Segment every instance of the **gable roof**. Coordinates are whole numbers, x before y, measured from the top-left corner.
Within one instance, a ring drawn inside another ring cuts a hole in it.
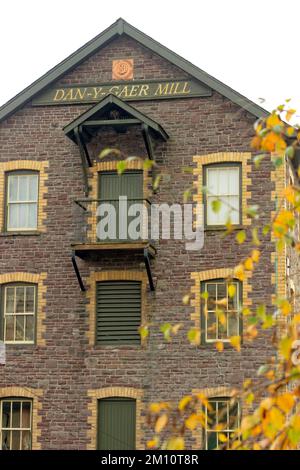
[[[6,103],[0,109],[0,122],[30,101],[36,95],[66,73],[78,65],[89,57],[99,49],[103,47],[114,38],[121,36],[125,34],[184,71],[191,76],[200,81],[257,117],[263,117],[269,114],[268,112],[250,100],[197,67],[191,63],[162,45],[120,18],[108,28],[57,65]]]
[[[63,129],[66,135],[72,140],[76,142],[76,139],[74,135],[74,129],[82,125],[88,124],[91,119],[100,119],[96,122],[101,128],[101,118],[106,112],[114,109],[115,110],[123,111],[124,115],[125,113],[127,117],[120,120],[126,125],[126,119],[130,117],[149,127],[153,131],[154,135],[160,138],[164,141],[168,140],[168,135],[161,125],[156,122],[127,103],[126,103],[114,95],[110,94],[78,117],[66,126]],[[116,121],[114,119],[110,119],[112,127]]]

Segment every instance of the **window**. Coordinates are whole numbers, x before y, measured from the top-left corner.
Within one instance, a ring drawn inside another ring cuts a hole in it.
[[[142,227],[138,223],[135,238],[130,237],[128,231],[129,224],[136,216],[130,215],[130,208],[136,204],[143,204],[143,171],[139,170],[134,171],[132,170],[124,172],[121,176],[116,172],[99,172],[99,177],[98,189],[100,203],[109,203],[114,207],[116,215],[115,223],[115,227],[110,227],[110,231],[114,236],[111,241],[122,240],[120,241],[128,240],[132,241],[141,238]],[[119,198],[122,196],[127,196],[126,208],[126,219],[124,219],[123,213],[119,211]],[[111,219],[110,224],[112,225],[114,221]],[[105,213],[105,218],[107,217],[107,213]],[[100,241],[104,239],[101,237]]]
[[[219,341],[228,341],[231,336],[241,335],[241,321],[240,317],[241,301],[241,283],[235,280],[229,281],[222,279],[217,280],[202,281],[201,286],[202,294],[206,293],[202,302],[201,321],[202,338],[204,343]],[[228,291],[229,286],[234,286],[235,290],[234,295],[230,298]]]
[[[216,165],[211,165],[205,166],[204,179],[205,179],[204,184],[207,188],[206,197],[205,226],[224,226],[230,220],[232,224],[237,225],[241,223],[241,164],[232,164]],[[214,206],[214,201],[220,201],[220,206],[217,211]]]
[[[37,229],[38,207],[38,179],[39,177],[37,172],[32,173],[20,172],[14,172],[7,175],[7,202],[6,225],[8,231],[20,231],[35,230]]]
[[[117,397],[113,398],[107,398],[99,400],[98,405],[98,450],[134,450],[136,446],[136,400],[129,398],[122,398]]]
[[[36,302],[36,286],[31,284],[8,284],[2,287],[2,310],[3,314],[2,323],[3,338],[5,343],[34,343],[35,337],[35,324]]]
[[[228,397],[209,398],[209,407],[206,407],[205,440],[204,445],[206,450],[215,450],[228,448],[231,440],[234,436],[234,433],[238,430],[240,421],[240,413],[238,401],[231,399]],[[226,437],[226,442],[224,442],[224,434]]]
[[[30,450],[31,448],[32,413],[32,403],[30,400],[22,399],[1,399],[0,422],[0,428],[1,450]]]
[[[140,344],[140,339],[139,328],[141,324],[141,293],[142,285],[141,281],[105,281],[96,283],[96,343],[105,345]]]

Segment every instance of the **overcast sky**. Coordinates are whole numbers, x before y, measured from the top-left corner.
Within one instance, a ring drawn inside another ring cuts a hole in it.
[[[10,0],[1,2],[0,30],[1,58],[1,74],[0,101],[1,105],[100,32],[120,17],[220,80],[259,104],[264,100],[263,106],[270,110],[287,98],[291,98],[300,116],[299,44],[299,32],[300,0],[281,1],[275,0],[93,0]]]

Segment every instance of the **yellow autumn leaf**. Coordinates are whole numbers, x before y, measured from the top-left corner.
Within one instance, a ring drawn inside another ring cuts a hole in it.
[[[201,332],[199,328],[191,328],[188,332],[188,339],[190,343],[194,345],[198,345],[200,344],[201,336]]]
[[[291,117],[295,114],[296,110],[294,109],[288,109],[286,112],[286,120],[289,121],[290,121]]]
[[[156,447],[158,447],[159,443],[159,440],[156,438],[153,439],[147,442],[147,448],[152,449]]]
[[[239,336],[233,336],[231,337],[230,338],[230,342],[233,347],[239,352],[240,352],[241,346],[241,337]]]
[[[155,433],[159,433],[164,429],[168,422],[168,418],[167,414],[162,414],[157,420],[155,424]]]
[[[236,290],[236,286],[234,284],[230,284],[228,287],[228,294],[230,298],[233,298],[235,296]]]
[[[189,303],[190,299],[190,295],[186,294],[188,295],[185,295],[182,299],[183,304],[186,305]]]
[[[173,437],[175,438],[170,438],[167,442],[166,446],[166,450],[184,450],[185,448],[185,442],[183,437]]]
[[[254,263],[255,261],[255,263],[259,262],[260,256],[260,251],[256,249],[253,249],[251,255],[251,257]]]
[[[228,440],[226,435],[222,433],[219,433],[218,436],[219,441],[223,442],[221,443],[226,443],[227,441]]]
[[[268,128],[270,128],[274,127],[278,125],[282,125],[282,122],[278,115],[274,112],[266,119],[266,124]]]
[[[276,403],[280,409],[286,413],[289,413],[292,408],[293,408],[295,401],[293,396],[289,393],[285,393],[277,397],[276,402]]]
[[[180,323],[177,324],[173,326],[172,327],[172,332],[175,336],[177,334],[180,329],[183,325]]]
[[[288,300],[286,299],[284,299],[280,301],[279,307],[283,315],[288,315],[291,311],[291,306]]]
[[[196,413],[192,413],[185,421],[185,426],[190,430],[194,430],[199,424],[199,418],[197,414]]]
[[[161,409],[161,407],[160,403],[154,403],[150,404],[149,408],[151,413],[159,413]]]
[[[178,408],[181,411],[183,411],[190,402],[191,402],[192,398],[191,396],[186,396],[182,398],[179,403]]]
[[[253,262],[252,258],[249,257],[249,259],[248,257],[244,263],[245,269],[249,271],[252,271],[254,266],[253,267]]]
[[[222,352],[224,349],[224,343],[222,341],[218,341],[215,343],[216,349],[220,352]]]
[[[244,281],[245,277],[245,274],[243,265],[239,264],[234,269],[234,277],[241,281]]]
[[[283,414],[278,408],[274,407],[269,411],[269,416],[270,424],[273,425],[271,426],[277,430],[275,431],[282,429],[282,428],[284,425],[285,419]]]

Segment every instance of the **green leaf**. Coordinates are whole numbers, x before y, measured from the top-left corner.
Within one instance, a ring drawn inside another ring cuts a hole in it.
[[[269,366],[267,365],[263,365],[261,366],[260,366],[257,372],[257,375],[260,376],[264,375],[269,369]]]
[[[154,191],[158,189],[161,178],[161,175],[157,175],[153,183],[153,189]]]
[[[253,205],[247,208],[247,213],[251,218],[256,219],[258,218],[258,212],[259,206],[257,205]]]
[[[286,148],[285,155],[286,157],[292,159],[294,157],[295,151],[294,147],[292,146],[290,146]]]
[[[221,201],[218,199],[214,200],[211,203],[212,208],[213,212],[218,213],[220,211],[221,207]]]
[[[127,165],[126,160],[122,160],[117,163],[117,169],[118,175],[121,175],[126,169]]]
[[[154,165],[154,161],[149,159],[145,159],[143,163],[143,167],[146,171],[147,170],[151,169]]]
[[[268,224],[264,226],[262,230],[262,233],[265,237],[270,231],[270,225]]]
[[[172,325],[170,323],[166,323],[162,325],[161,324],[160,330],[163,334],[166,341],[170,341],[171,339],[171,335]]]
[[[264,320],[266,315],[266,307],[263,303],[262,305],[259,305],[256,310],[257,311],[257,315],[260,319]]]
[[[244,242],[246,239],[246,231],[244,230],[242,230],[237,233],[236,238],[237,242],[240,244],[244,243]]]
[[[121,154],[120,150],[119,150],[115,148],[104,148],[100,153],[98,157],[101,159],[102,159],[110,155],[111,154],[115,154],[113,155],[119,156]]]

